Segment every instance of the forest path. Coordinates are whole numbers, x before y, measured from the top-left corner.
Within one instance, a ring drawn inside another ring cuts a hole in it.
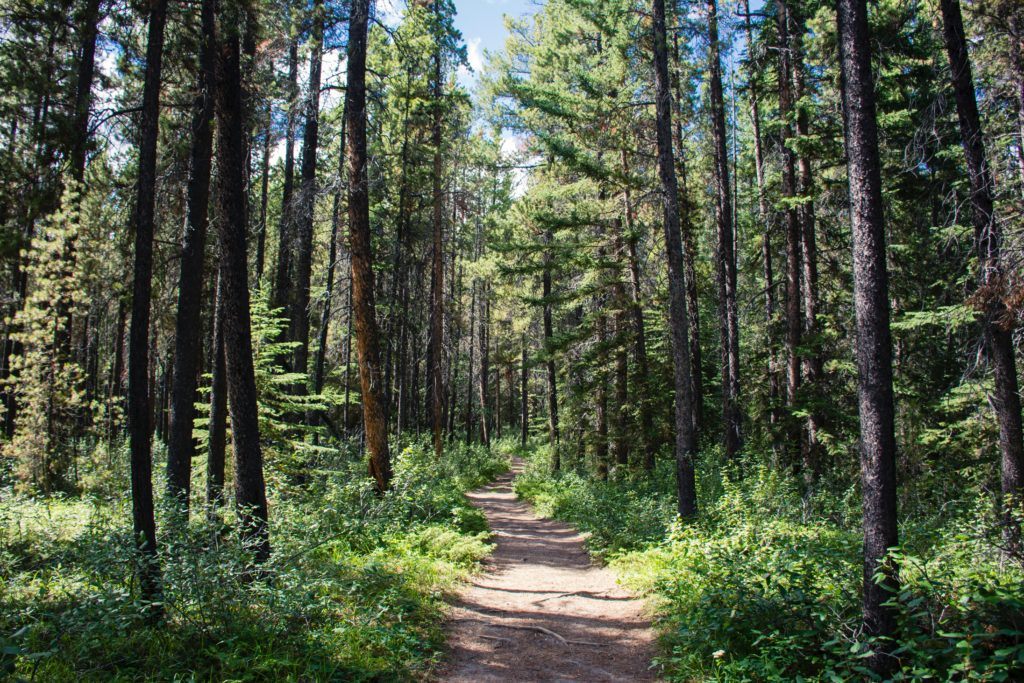
[[[522,462],[516,461],[512,469],[490,485],[467,494],[473,504],[485,513],[497,544],[482,573],[461,594],[454,607],[448,628],[450,656],[437,678],[442,681],[470,683],[564,681],[658,681],[656,674],[649,669],[654,652],[654,635],[642,602],[618,586],[612,571],[592,564],[579,532],[567,524],[537,517],[527,504],[517,499],[511,486],[514,475],[522,470]]]

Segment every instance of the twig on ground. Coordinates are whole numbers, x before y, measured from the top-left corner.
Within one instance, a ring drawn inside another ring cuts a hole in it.
[[[492,622],[473,618],[460,618],[459,621],[475,621],[492,627],[531,631],[538,632],[553,638],[559,641],[565,646],[574,645],[600,647],[600,643],[567,639],[554,631],[541,626],[533,625],[516,625]]]

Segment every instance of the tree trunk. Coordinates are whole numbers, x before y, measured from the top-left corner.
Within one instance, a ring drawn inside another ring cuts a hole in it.
[[[434,56],[434,71],[432,88],[433,110],[432,135],[433,158],[432,181],[432,266],[429,349],[431,362],[428,367],[428,381],[430,388],[431,408],[431,424],[435,456],[440,458],[443,446],[443,420],[444,394],[442,367],[443,363],[444,307],[444,277],[443,228],[444,217],[442,177],[443,169],[442,141],[443,129],[443,80],[441,47],[438,43]],[[439,11],[440,3],[434,3],[435,10]]]
[[[528,389],[528,351],[526,335],[524,334],[522,338],[521,367],[521,376],[520,380],[521,386],[521,447],[526,448],[528,442],[529,428]]]
[[[360,371],[365,434],[370,456],[370,470],[380,494],[390,486],[391,472],[385,406],[383,402],[377,326],[374,297],[374,276],[372,262],[367,167],[366,116],[366,91],[365,84],[367,31],[369,0],[352,0],[347,55],[347,84],[345,104],[348,135],[347,146],[349,193],[350,252],[352,261],[353,302]]]
[[[798,213],[802,253],[802,285],[804,309],[803,339],[813,347],[804,360],[805,375],[809,389],[815,393],[820,392],[823,367],[817,323],[818,293],[818,273],[814,201],[814,186],[810,159],[805,151],[798,155],[799,186],[800,204]],[[796,102],[796,135],[800,141],[806,140],[810,136],[809,117],[803,103],[805,95],[805,76],[803,40],[805,30],[802,16],[792,21],[792,32],[790,36],[790,48],[793,90]],[[812,396],[807,407],[807,433],[803,448],[803,471],[805,482],[811,486],[817,481],[822,458],[822,447],[818,434],[821,424],[821,417],[816,406],[818,396]]]
[[[480,416],[481,428],[481,441],[486,447],[490,448],[490,412],[488,408],[489,389],[488,387],[490,371],[489,360],[489,318],[490,306],[487,285],[483,283],[481,290],[479,332],[479,340],[481,359],[478,385],[479,389]]]
[[[682,247],[680,234],[679,199],[673,158],[671,96],[668,69],[664,0],[652,0],[653,10],[654,48],[653,53],[656,99],[657,160],[664,210],[664,232],[667,257],[670,307],[669,315],[674,373],[675,452],[677,481],[678,511],[683,518],[693,517],[697,511],[694,464],[694,457],[697,451],[692,418],[692,385],[687,324],[687,309],[683,276]]]
[[[774,426],[778,421],[778,403],[780,392],[777,363],[776,347],[773,332],[776,306],[771,237],[773,223],[767,200],[765,176],[765,165],[759,105],[759,92],[756,73],[750,72],[748,86],[755,166],[759,218],[763,225],[761,250],[764,285],[765,318],[768,356],[767,370],[769,385],[769,423]],[[754,38],[750,15],[749,0],[743,0],[742,12],[744,16],[748,51],[752,49]],[[748,60],[753,70],[753,56],[748,52]]]
[[[941,0],[944,35],[950,65],[964,152],[970,181],[972,218],[979,264],[979,290],[974,296],[975,305],[980,309],[984,331],[994,372],[994,394],[991,400],[997,418],[1001,456],[1002,494],[1014,508],[1006,507],[1004,518],[1007,539],[1012,549],[1020,548],[1020,530],[1016,520],[1024,504],[1020,497],[1024,487],[1024,444],[1022,440],[1021,406],[1012,334],[1014,317],[1004,302],[1007,292],[1006,275],[1001,253],[1002,231],[994,210],[994,184],[985,154],[984,142],[959,0]]]
[[[552,289],[552,278],[551,267],[552,257],[550,248],[553,240],[552,230],[548,227],[545,233],[545,250],[543,256],[542,292],[544,303],[543,317],[544,351],[546,359],[549,437],[549,442],[551,450],[551,469],[556,472],[560,470],[558,404],[557,387],[557,375],[554,355],[553,342]]]
[[[83,10],[76,23],[80,28],[80,48],[77,74],[74,121],[70,163],[74,180],[80,184],[84,181],[87,151],[89,142],[89,121],[92,98],[92,87],[95,71],[95,53],[100,15],[100,0],[86,0]]]
[[[469,445],[472,441],[472,427],[474,422],[473,413],[474,362],[476,340],[475,336],[476,316],[477,284],[475,277],[471,287],[471,297],[468,341],[469,345],[467,380],[467,389],[465,423],[465,442]]]
[[[620,342],[617,346],[615,354],[615,397],[613,457],[616,464],[621,467],[628,467],[630,454],[629,433],[628,392],[628,360],[626,347],[624,342]],[[615,317],[615,325],[616,333],[622,340],[628,333],[628,324],[624,306],[620,308]],[[618,295],[624,299],[624,291]]]
[[[1011,14],[1009,19],[1010,35],[1009,57],[1013,71],[1014,87],[1016,92],[1017,108],[1016,116],[1017,120],[1017,161],[1020,186],[1020,192],[1024,195],[1024,16],[1020,12]]]
[[[211,122],[214,114],[214,94],[212,90],[216,76],[214,69],[216,30],[216,15],[215,0],[204,0],[201,7],[202,28],[196,101],[193,105],[191,159],[187,199],[187,217],[182,243],[175,335],[175,344],[167,460],[167,485],[169,494],[178,498],[187,517],[190,494],[191,465],[195,450],[193,435],[194,409],[201,359],[201,306],[203,283],[203,266],[208,217],[212,146]]]
[[[338,188],[334,196],[332,210],[332,228],[329,249],[324,304],[319,325],[317,355],[314,370],[313,383],[314,393],[319,394],[323,391],[326,365],[326,353],[337,267],[338,241],[341,225],[342,186],[345,170],[345,142],[346,138],[345,121],[343,116],[340,138],[338,177],[339,181]],[[317,416],[310,416],[309,423],[314,424],[318,422]]]
[[[287,307],[291,297],[292,257],[294,222],[293,194],[294,190],[294,146],[297,124],[296,111],[299,97],[298,74],[298,49],[297,36],[290,37],[288,56],[288,75],[287,86],[285,150],[282,188],[281,213],[279,225],[278,246],[273,293],[270,306],[275,309]],[[293,0],[287,0],[287,22],[289,31],[293,30],[292,25]]]
[[[208,515],[211,519],[216,516],[216,512],[224,503],[225,465],[227,407],[226,364],[224,342],[222,277],[218,266],[212,325],[213,333],[211,348],[211,381],[208,437],[207,482],[206,500],[208,508]]]
[[[351,386],[351,364],[353,329],[353,283],[350,258],[348,269],[349,275],[348,280],[346,310],[346,322],[344,368],[344,390],[343,421],[346,432],[351,428],[350,412]],[[347,141],[346,145],[342,145],[342,154],[346,155]]]
[[[117,423],[115,413],[123,401],[124,395],[123,387],[125,330],[127,314],[127,307],[123,297],[119,297],[117,319],[115,324],[114,339],[113,361],[108,390],[107,413],[107,441],[108,451],[113,450],[113,442],[120,427]]]
[[[734,252],[733,212],[729,173],[726,126],[719,46],[717,0],[707,0],[710,79],[709,83],[714,153],[714,173],[717,196],[715,211],[717,226],[717,270],[721,353],[722,407],[725,456],[732,459],[742,445],[741,414],[739,403],[739,338],[738,325],[736,256]]]
[[[788,204],[785,210],[786,224],[785,246],[786,252],[785,316],[786,328],[785,342],[786,350],[786,404],[790,411],[787,428],[790,444],[800,443],[799,433],[793,413],[796,409],[801,378],[799,349],[802,333],[800,270],[801,266],[800,223],[795,203],[796,197],[796,165],[795,154],[788,144],[793,134],[791,119],[793,106],[791,87],[791,56],[788,48],[791,19],[787,0],[777,0],[779,41],[781,47],[779,61],[779,115],[783,122],[780,133],[780,139],[783,157],[782,182],[782,194]]]
[[[654,455],[660,444],[660,440],[655,433],[653,418],[653,407],[649,396],[650,378],[646,339],[646,327],[644,318],[640,284],[640,267],[637,246],[638,237],[635,231],[634,209],[629,184],[629,165],[626,150],[622,149],[621,154],[622,169],[627,182],[623,192],[623,210],[625,221],[626,235],[621,235],[622,225],[617,223],[620,235],[625,246],[625,254],[628,265],[630,285],[629,311],[633,321],[635,340],[635,356],[637,363],[637,382],[640,388],[638,398],[644,454],[644,466],[652,465]]]
[[[157,562],[156,530],[153,499],[151,441],[151,401],[149,381],[149,335],[151,305],[157,149],[159,126],[161,75],[167,0],[154,0],[149,4],[147,46],[141,119],[136,200],[133,218],[135,237],[132,310],[129,336],[128,425],[130,445],[131,483],[133,506],[133,532],[143,557],[139,579],[143,600],[155,600],[159,594],[160,572]]]
[[[305,375],[308,371],[310,321],[309,311],[316,195],[317,155],[319,143],[319,109],[324,31],[324,11],[323,0],[314,0],[312,11],[311,48],[310,65],[301,168],[301,179],[297,208],[299,212],[296,222],[295,268],[294,287],[292,294],[290,318],[290,340],[296,343],[292,371]],[[304,382],[295,389],[303,393],[306,387]]]
[[[267,110],[267,118],[263,138],[263,146],[261,162],[261,179],[260,206],[255,273],[255,287],[261,288],[264,273],[267,225],[267,214],[269,194],[269,182],[272,120],[269,104]]]
[[[606,368],[608,364],[607,353],[608,340],[607,336],[607,318],[601,309],[603,303],[599,299],[595,299],[594,306],[599,309],[596,323],[599,352],[597,370],[597,393],[595,403],[596,436],[595,453],[598,476],[606,480],[608,476],[609,463],[608,418],[608,380]],[[599,260],[603,262],[606,258],[603,248],[599,252]]]
[[[217,57],[216,115],[217,119],[219,238],[221,265],[222,320],[232,435],[235,499],[240,520],[242,536],[258,563],[266,560],[270,553],[268,514],[259,430],[257,396],[254,372],[248,281],[247,244],[247,200],[245,190],[245,113],[242,89],[239,30],[244,23],[240,6],[232,6],[222,13],[222,35]]]
[[[696,274],[697,249],[696,230],[693,219],[693,208],[689,193],[684,144],[682,117],[683,111],[682,104],[681,61],[678,34],[673,31],[673,58],[675,67],[672,71],[675,94],[673,101],[676,118],[673,128],[673,144],[676,151],[674,158],[679,197],[680,225],[683,254],[683,274],[685,289],[691,374],[692,417],[695,442],[698,438],[703,423],[704,409],[704,396],[698,284]]]
[[[837,11],[843,109],[850,194],[850,216],[853,235],[854,289],[860,430],[860,454],[862,481],[864,545],[864,582],[863,605],[866,634],[886,639],[894,636],[896,610],[882,604],[894,597],[898,579],[895,566],[885,559],[888,550],[897,545],[896,454],[887,271],[881,172],[866,0],[839,0]],[[894,670],[898,660],[890,653],[895,644],[886,640],[879,641],[869,664],[882,677]]]

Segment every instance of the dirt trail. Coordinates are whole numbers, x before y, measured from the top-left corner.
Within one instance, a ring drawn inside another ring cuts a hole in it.
[[[442,681],[467,683],[565,681],[655,681],[659,678],[649,669],[654,652],[654,637],[642,603],[618,586],[612,571],[592,564],[576,529],[560,522],[538,518],[526,504],[516,499],[510,482],[522,464],[490,485],[469,494],[471,501],[487,515],[497,546],[483,573],[462,592],[451,617],[449,628],[450,658],[438,677]]]

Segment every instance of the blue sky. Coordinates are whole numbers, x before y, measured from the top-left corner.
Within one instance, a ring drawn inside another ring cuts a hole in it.
[[[504,26],[503,15],[509,15],[517,18],[534,12],[538,5],[538,0],[455,0],[457,12],[455,20],[456,27],[461,31],[469,52],[470,64],[478,71],[483,63],[484,50],[495,52],[503,49],[507,33]]]

